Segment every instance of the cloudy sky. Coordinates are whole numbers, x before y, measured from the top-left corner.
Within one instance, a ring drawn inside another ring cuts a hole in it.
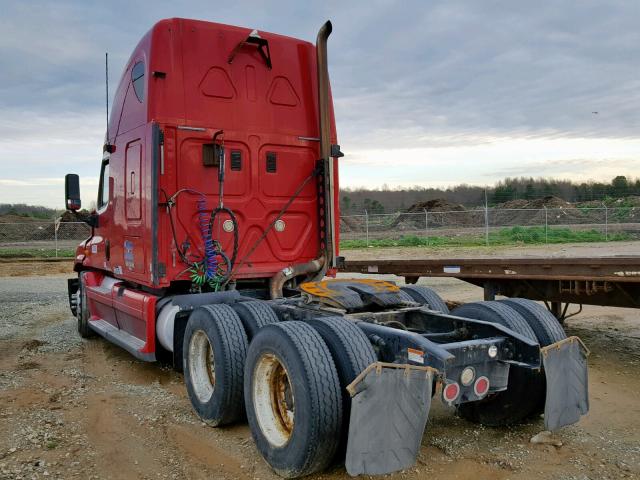
[[[81,174],[85,206],[95,195],[104,129],[104,51],[110,52],[112,91],[132,48],[156,20],[176,15],[245,26],[315,41],[316,32],[325,19],[331,19],[335,28],[329,44],[330,68],[340,142],[346,155],[341,166],[341,184],[348,186],[445,186],[462,183],[485,185],[507,176],[544,176],[588,180],[608,180],[616,174],[640,176],[640,1],[433,1],[325,1],[320,2],[214,1],[18,1],[0,0],[0,202],[22,202],[59,207],[63,206],[63,175],[69,171]]]

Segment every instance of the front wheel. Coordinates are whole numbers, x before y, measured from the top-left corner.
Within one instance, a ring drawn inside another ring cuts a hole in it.
[[[256,445],[265,460],[281,477],[294,478],[320,471],[329,465],[336,451],[342,422],[342,411],[340,387],[337,371],[329,350],[320,335],[310,326],[302,322],[289,321],[268,325],[260,329],[251,342],[246,362],[244,388],[247,418]]]
[[[89,312],[86,292],[86,288],[84,280],[84,275],[81,271],[79,275],[78,289],[76,293],[76,308],[77,328],[78,332],[82,338],[91,338],[96,336],[96,333],[90,328],[89,323],[90,312]]]

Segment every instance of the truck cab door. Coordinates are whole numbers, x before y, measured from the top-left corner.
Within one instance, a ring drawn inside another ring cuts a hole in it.
[[[111,245],[110,232],[113,221],[113,213],[112,196],[114,185],[114,181],[110,174],[110,154],[105,153],[101,165],[96,210],[97,221],[92,236],[86,245],[87,255],[86,265],[102,270],[111,270]],[[111,294],[112,283],[117,280],[106,277],[100,276],[100,280],[87,285],[87,296],[90,302],[96,308],[91,310],[94,315],[99,312],[98,317],[116,327],[117,321]]]

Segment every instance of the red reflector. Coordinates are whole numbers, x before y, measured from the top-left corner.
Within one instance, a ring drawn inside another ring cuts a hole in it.
[[[443,397],[446,402],[450,403],[454,401],[458,396],[460,392],[460,388],[457,383],[453,382],[454,383],[448,383],[443,389]]]
[[[474,391],[477,396],[481,397],[485,395],[488,391],[489,389],[490,383],[488,378],[484,376],[480,376],[476,381],[474,385]]]

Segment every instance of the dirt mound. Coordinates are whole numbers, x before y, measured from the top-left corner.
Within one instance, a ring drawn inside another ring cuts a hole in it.
[[[86,210],[82,210],[78,212],[65,211],[61,216],[61,222],[83,222],[87,220],[90,216],[90,212]]]
[[[573,204],[556,196],[546,196],[541,198],[530,200],[518,199],[498,204],[491,208],[489,214],[490,224],[496,226],[538,226],[547,224],[553,225],[597,223],[601,221],[597,213],[579,209]]]
[[[433,199],[423,202],[419,202],[413,205],[407,209],[405,213],[424,213],[424,211],[444,212],[453,211],[463,211],[466,209],[462,205],[450,202],[444,199]]]
[[[519,199],[509,201],[495,205],[495,209],[535,209],[554,208],[574,208],[573,204],[558,197],[552,196],[547,196],[540,198],[531,200]]]
[[[428,227],[440,227],[450,224],[463,227],[474,226],[478,223],[477,210],[468,210],[463,205],[451,202],[444,199],[432,199],[424,202],[419,202],[411,206],[404,212],[399,214],[389,223],[383,226],[383,228],[404,231],[423,231]]]

